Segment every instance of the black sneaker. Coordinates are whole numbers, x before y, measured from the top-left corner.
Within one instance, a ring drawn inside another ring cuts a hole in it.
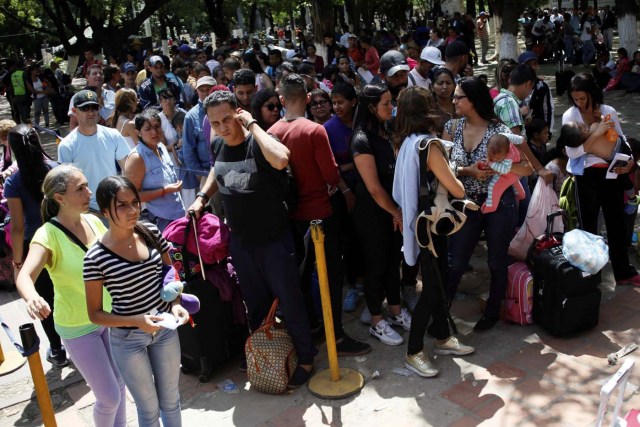
[[[499,317],[492,317],[484,315],[483,315],[479,321],[478,321],[474,327],[474,331],[477,332],[481,332],[489,330],[495,326],[499,319]]]
[[[70,363],[66,355],[66,351],[63,346],[61,349],[56,351],[52,350],[51,348],[47,351],[46,358],[51,364],[55,367],[61,368],[66,366]]]
[[[288,389],[295,389],[299,388],[307,382],[312,374],[313,370],[309,371],[306,370],[299,365],[298,365],[296,369],[290,379],[288,385]]]
[[[336,343],[337,355],[340,356],[354,356],[363,355],[368,353],[373,349],[369,344],[358,341],[352,338],[345,334],[340,341]]]

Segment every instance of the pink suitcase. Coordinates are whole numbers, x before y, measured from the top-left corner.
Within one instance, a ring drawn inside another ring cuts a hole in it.
[[[516,262],[508,267],[508,282],[504,313],[505,320],[522,325],[533,324],[532,314],[533,302],[533,276],[525,262]]]

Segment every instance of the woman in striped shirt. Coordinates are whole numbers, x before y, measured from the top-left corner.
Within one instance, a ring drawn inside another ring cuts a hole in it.
[[[180,348],[177,331],[171,328],[162,328],[157,324],[166,314],[173,314],[178,324],[184,323],[188,318],[188,314],[177,299],[169,304],[160,298],[163,264],[170,265],[168,253],[169,245],[155,226],[138,222],[140,211],[140,199],[133,183],[124,177],[114,176],[101,181],[96,192],[96,199],[101,211],[109,221],[109,229],[96,245],[88,251],[84,261],[84,276],[89,316],[92,322],[111,328],[111,344],[114,360],[137,406],[139,426],[159,426],[159,416],[165,426],[181,426],[180,403],[178,389],[180,366]],[[112,296],[112,313],[103,311],[101,296],[103,285]]]

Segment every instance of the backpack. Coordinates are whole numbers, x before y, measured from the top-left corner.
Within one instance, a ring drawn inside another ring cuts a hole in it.
[[[577,200],[577,188],[575,184],[575,177],[571,176],[565,180],[561,188],[559,196],[559,207],[567,212],[567,222],[565,232],[576,228],[579,224]]]

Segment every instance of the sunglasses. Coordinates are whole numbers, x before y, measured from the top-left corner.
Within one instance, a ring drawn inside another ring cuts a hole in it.
[[[319,101],[315,102],[315,101],[310,103],[311,108],[317,107],[320,106],[325,106],[329,104],[329,101],[323,100],[321,101]]]
[[[100,107],[100,106],[93,104],[87,106],[77,107],[77,108],[79,111],[84,112],[92,111],[94,112],[99,111]]]
[[[276,109],[281,110],[281,108],[282,108],[280,104],[269,103],[269,104],[264,105],[269,111],[273,111]]]

